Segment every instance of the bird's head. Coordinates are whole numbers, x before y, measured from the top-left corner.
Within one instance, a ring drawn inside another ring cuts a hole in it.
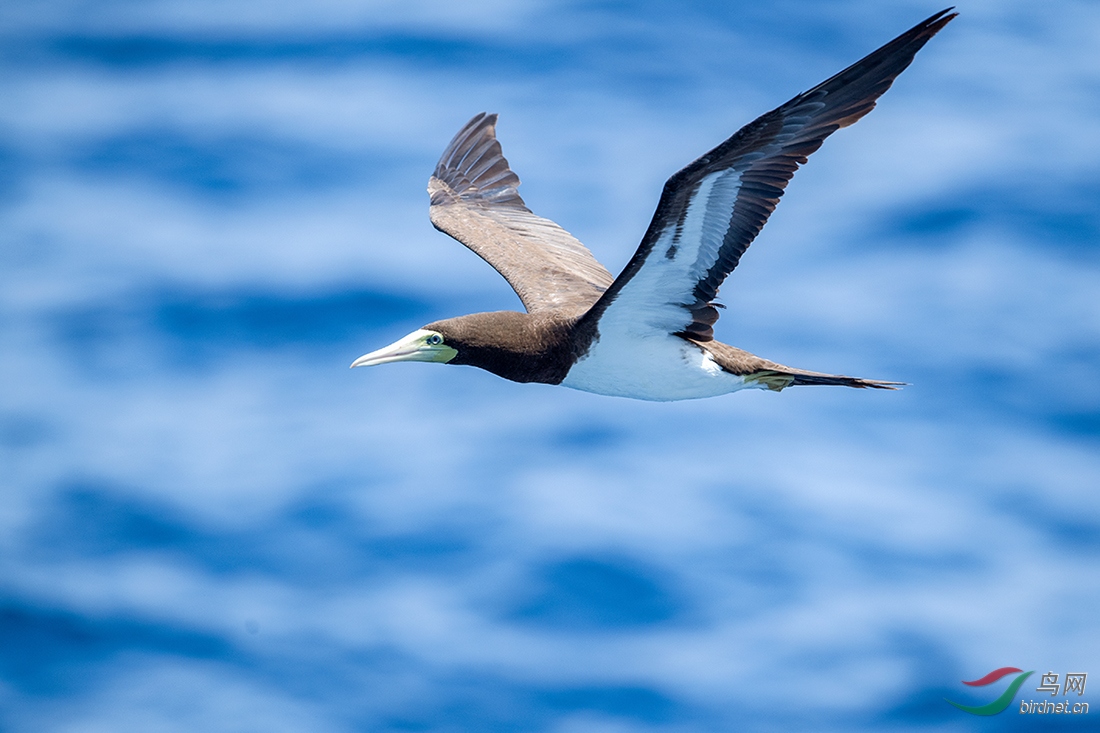
[[[445,363],[452,361],[459,354],[458,350],[448,343],[445,335],[438,330],[427,327],[417,330],[389,345],[359,357],[352,363],[351,367],[371,366],[394,362],[407,361],[436,362]]]
[[[563,356],[569,333],[567,325],[551,320],[537,321],[527,314],[507,311],[479,313],[439,321],[426,325],[390,345],[359,357],[352,363],[352,367],[369,366],[402,361],[434,362],[475,366],[511,380],[525,382],[535,381],[559,383],[571,364]]]
[[[484,362],[491,359],[491,354],[516,356],[515,349],[520,348],[530,339],[530,320],[528,315],[507,311],[478,313],[437,321],[424,326],[392,344],[360,357],[351,366],[369,366],[402,361],[414,361],[464,364],[489,368]]]

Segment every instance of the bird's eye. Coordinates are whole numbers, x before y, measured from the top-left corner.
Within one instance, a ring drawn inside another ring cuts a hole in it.
[[[442,343],[443,339],[441,335],[437,334],[433,334],[428,337],[427,342],[430,345],[438,345]]]

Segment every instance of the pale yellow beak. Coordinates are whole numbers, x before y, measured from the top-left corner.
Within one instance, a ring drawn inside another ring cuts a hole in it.
[[[442,335],[437,332],[420,329],[387,346],[359,357],[351,364],[351,368],[366,366],[371,366],[400,361],[447,362],[454,358],[458,352],[443,342]]]

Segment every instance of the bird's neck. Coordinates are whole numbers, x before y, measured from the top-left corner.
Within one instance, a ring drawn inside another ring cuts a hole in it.
[[[531,314],[507,311],[468,315],[442,322],[448,332],[452,332],[461,344],[458,355],[450,363],[476,366],[513,381],[558,384],[564,379],[575,359],[576,337],[576,319],[556,314]]]

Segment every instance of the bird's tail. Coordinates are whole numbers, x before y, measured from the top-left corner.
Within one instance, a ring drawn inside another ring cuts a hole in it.
[[[833,375],[794,369],[766,369],[744,376],[745,382],[755,382],[770,390],[779,391],[789,386],[808,385],[824,385],[845,386],[855,388],[866,388],[896,390],[907,383],[899,382],[864,379],[840,375]]]

